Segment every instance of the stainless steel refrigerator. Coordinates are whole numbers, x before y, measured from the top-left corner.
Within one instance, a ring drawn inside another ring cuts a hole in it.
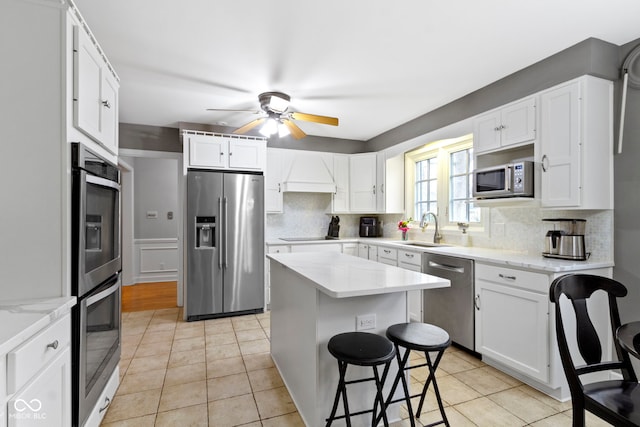
[[[264,306],[264,178],[261,174],[190,170],[187,174],[187,241],[186,302],[187,320],[193,320],[262,311]]]

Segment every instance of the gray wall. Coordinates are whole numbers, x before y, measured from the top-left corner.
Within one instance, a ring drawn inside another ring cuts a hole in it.
[[[143,125],[120,123],[119,128],[119,148],[128,149],[160,151],[182,153],[182,145],[178,130],[174,128]]]
[[[137,157],[139,158],[123,158],[134,170],[134,239],[177,238],[177,225],[175,217],[178,208],[177,197],[177,189],[178,161],[174,159],[148,158]],[[155,219],[146,218],[147,211],[157,211],[159,216]],[[168,220],[167,212],[173,212],[174,219]]]
[[[615,258],[614,278],[624,284],[628,289],[629,293],[627,297],[619,300],[622,322],[640,319],[640,179],[640,89],[629,88],[627,95],[627,99],[623,140],[623,151],[621,155],[616,155],[614,160],[615,172],[614,249]],[[619,66],[621,66],[625,58],[634,47],[640,44],[640,39],[623,46],[620,50]],[[619,83],[617,93],[619,96],[621,85]],[[617,96],[617,105],[621,97]]]

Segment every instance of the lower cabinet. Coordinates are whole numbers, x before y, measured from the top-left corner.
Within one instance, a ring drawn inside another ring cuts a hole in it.
[[[371,260],[378,261],[378,248],[377,246],[365,243],[358,243],[358,251],[357,255],[362,258]]]
[[[342,246],[342,253],[345,254],[357,256],[358,254],[358,244],[356,243],[343,243]]]
[[[389,248],[382,246],[378,248],[377,253],[378,257],[377,261],[381,263],[394,266],[398,266],[398,250],[394,248]]]
[[[416,252],[403,250],[398,250],[398,267],[417,272],[422,272],[421,261],[422,255],[420,252]],[[409,291],[408,296],[408,300],[410,320],[414,322],[423,322],[422,290],[418,290],[416,291]]]

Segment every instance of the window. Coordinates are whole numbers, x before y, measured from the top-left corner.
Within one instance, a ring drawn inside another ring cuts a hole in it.
[[[460,138],[437,141],[426,145],[405,154],[407,190],[406,198],[408,215],[419,221],[424,213],[431,212],[437,215],[442,226],[457,230],[457,222],[464,222],[469,224],[477,229],[483,225],[482,220],[481,209],[474,205],[472,195],[473,147],[471,134]]]

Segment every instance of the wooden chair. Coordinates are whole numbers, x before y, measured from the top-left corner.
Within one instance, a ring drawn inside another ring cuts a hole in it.
[[[640,388],[628,354],[615,340],[615,348],[619,360],[609,361],[602,361],[602,347],[600,339],[587,310],[587,301],[597,289],[608,293],[609,311],[613,338],[620,323],[619,313],[616,298],[625,297],[628,291],[620,282],[604,277],[582,274],[570,274],[558,278],[550,285],[550,300],[555,304],[557,341],[564,371],[569,385],[572,401],[573,427],[584,427],[586,410],[616,426],[640,426]],[[576,334],[577,347],[586,364],[577,367],[570,353],[559,301],[562,295],[567,297],[574,309],[577,329]],[[586,374],[612,370],[620,370],[623,380],[609,380],[586,383],[580,377]]]

